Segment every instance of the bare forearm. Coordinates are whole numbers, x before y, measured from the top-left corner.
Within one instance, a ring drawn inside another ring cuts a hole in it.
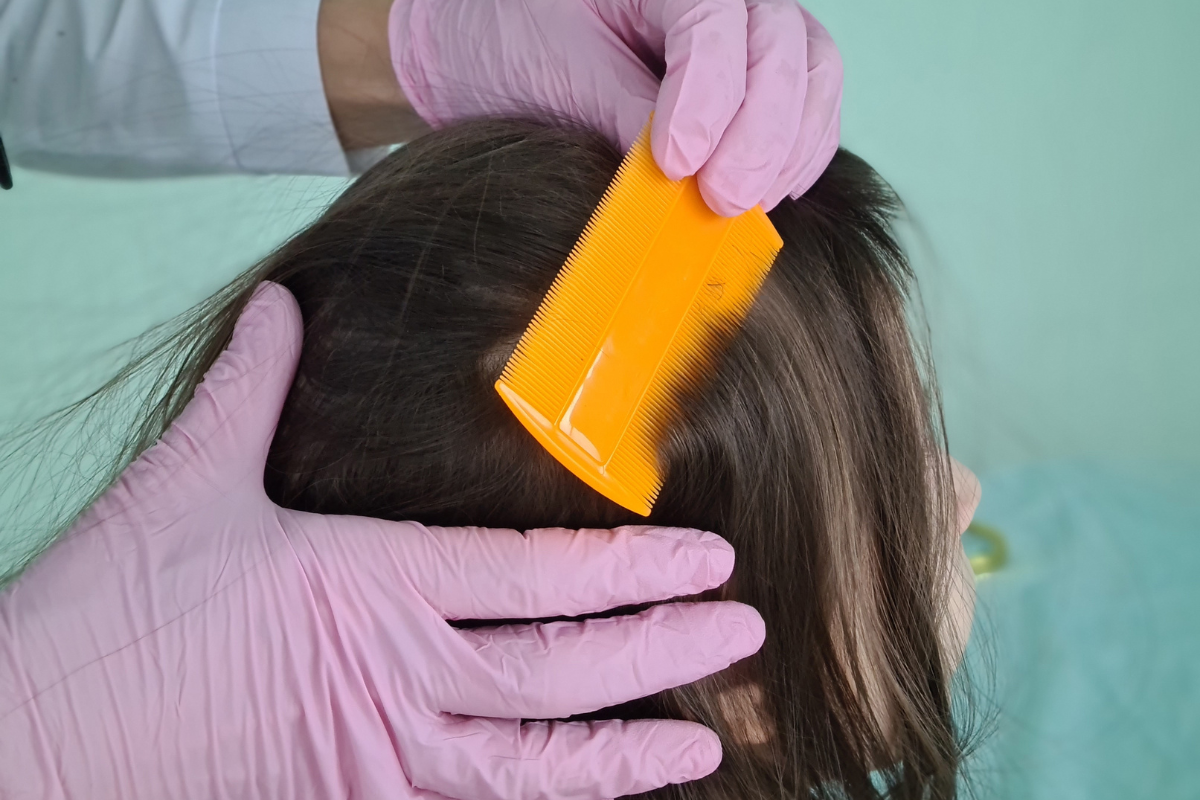
[[[344,148],[350,150],[373,147],[407,141],[429,129],[412,108],[397,81],[391,61],[388,37],[388,15],[392,0],[322,0],[318,23],[318,47],[323,83],[336,130]]]

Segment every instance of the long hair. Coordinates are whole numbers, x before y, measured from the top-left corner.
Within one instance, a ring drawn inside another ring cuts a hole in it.
[[[600,715],[673,717],[701,722],[718,732],[725,750],[721,768],[705,779],[648,793],[662,799],[951,798],[962,753],[950,707],[952,663],[938,634],[945,615],[951,492],[935,394],[928,385],[904,315],[911,271],[889,228],[897,199],[864,161],[842,150],[815,186],[799,200],[785,199],[770,215],[785,245],[743,327],[726,342],[712,379],[688,389],[659,449],[666,480],[649,522],[717,531],[735,547],[738,567],[728,585],[704,596],[737,599],[760,610],[768,635],[762,651],[715,676]],[[296,295],[304,318],[304,351],[269,455],[265,486],[276,503],[305,511],[496,527],[606,527],[643,521],[594,493],[545,453],[509,413],[491,386],[617,169],[621,155],[598,134],[557,122],[491,119],[461,123],[412,141],[364,174],[317,220],[193,312],[157,354],[172,366],[123,450],[125,462],[161,436],[228,341],[236,319],[260,280],[276,280]]]

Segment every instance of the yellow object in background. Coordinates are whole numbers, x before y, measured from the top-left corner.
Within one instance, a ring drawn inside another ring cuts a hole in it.
[[[694,177],[672,182],[660,171],[649,149],[649,123],[632,147],[496,383],[497,390],[519,420],[556,459],[587,484],[626,509],[648,516],[662,484],[656,448],[680,390],[703,379],[724,339],[742,322],[783,242],[760,206],[731,219],[717,214],[706,206]]]
[[[1008,546],[1006,538],[996,527],[973,520],[968,527],[964,537],[965,544],[968,537],[973,537],[975,546],[970,548],[969,562],[975,575],[979,578],[995,573],[1008,563]]]

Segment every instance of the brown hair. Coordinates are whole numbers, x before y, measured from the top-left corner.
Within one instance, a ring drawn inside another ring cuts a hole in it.
[[[949,665],[938,635],[945,604],[950,492],[934,397],[925,389],[904,313],[910,270],[889,229],[896,198],[865,162],[841,150],[821,179],[799,200],[785,200],[770,215],[786,244],[743,328],[728,342],[712,379],[690,390],[660,449],[667,480],[650,522],[713,530],[729,540],[738,554],[735,575],[715,596],[751,603],[765,618],[768,639],[760,653],[711,678],[605,713],[683,718],[707,724],[721,735],[725,755],[718,772],[702,780],[649,793],[660,798],[938,798],[954,796],[961,751],[951,714]],[[491,386],[617,168],[621,155],[598,134],[560,123],[494,119],[461,123],[409,143],[362,176],[320,218],[201,307],[166,345],[173,373],[125,453],[131,457],[162,434],[228,340],[235,320],[260,280],[278,281],[295,294],[304,317],[303,355],[269,457],[266,486],[276,503],[306,511],[365,515],[446,525],[607,527],[642,521],[591,491],[547,455],[508,413]]]

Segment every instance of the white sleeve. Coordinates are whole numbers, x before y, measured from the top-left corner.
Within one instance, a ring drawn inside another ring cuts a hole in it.
[[[317,50],[317,19],[320,0],[0,0],[0,132],[12,163],[29,168],[123,177],[215,172],[231,172],[348,175],[353,169],[337,138],[323,90]],[[356,154],[355,165],[371,162],[378,154]]]

